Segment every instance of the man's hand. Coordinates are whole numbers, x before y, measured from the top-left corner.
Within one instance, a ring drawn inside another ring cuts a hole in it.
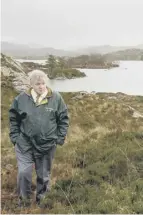
[[[65,137],[61,139],[59,137],[57,140],[57,144],[59,145],[63,145],[65,142],[67,138],[66,135]]]

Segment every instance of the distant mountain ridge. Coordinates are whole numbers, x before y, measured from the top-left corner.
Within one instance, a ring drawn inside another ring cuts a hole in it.
[[[120,51],[131,49],[143,49],[143,44],[139,44],[141,45],[133,46],[115,46],[105,45],[97,46],[93,46],[86,48],[77,50],[78,52],[82,54],[85,53],[83,54],[88,54],[88,55],[97,53],[104,54],[115,52]]]
[[[74,54],[74,52],[62,50],[60,49],[55,49],[51,47],[49,47],[37,48],[35,44],[34,47],[33,47],[29,45],[17,44],[6,42],[2,42],[1,45],[1,52],[7,55],[12,56],[16,58],[30,57],[34,57],[39,59],[39,57],[43,57],[41,58],[51,55],[49,54],[60,56],[73,56]]]
[[[2,42],[1,45],[1,52],[2,52],[7,55],[12,56],[16,58],[28,58],[30,57],[36,59],[42,59],[46,58],[50,54],[58,56],[71,56],[71,57],[85,54],[87,55],[99,53],[100,54],[105,54],[114,52],[121,51],[129,49],[143,49],[143,44],[142,44],[135,46],[113,46],[107,45],[97,46],[93,46],[85,48],[79,49],[73,51],[61,49],[57,49],[50,47],[43,47],[39,45],[35,44],[28,45],[20,44],[16,44],[8,42]]]

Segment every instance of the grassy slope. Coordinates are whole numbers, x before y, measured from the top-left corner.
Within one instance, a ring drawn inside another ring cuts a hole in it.
[[[143,195],[143,140],[140,135],[143,131],[143,118],[133,118],[133,112],[125,105],[130,105],[143,114],[143,97],[139,96],[127,96],[120,94],[108,94],[102,93],[94,95],[84,95],[82,99],[73,99],[78,93],[64,93],[63,96],[68,105],[70,118],[70,127],[67,139],[65,145],[57,148],[56,154],[53,166],[52,177],[52,187],[51,191],[47,197],[46,202],[48,208],[42,210],[38,208],[33,204],[30,209],[24,209],[20,211],[16,206],[17,199],[16,194],[16,178],[17,170],[16,161],[14,153],[14,149],[8,137],[8,128],[7,115],[9,106],[15,94],[9,83],[9,87],[2,87],[2,166],[2,213],[29,213],[33,214],[40,213],[44,214],[51,213],[139,213],[143,213],[143,205],[142,207]],[[33,191],[35,188],[35,174],[33,174]],[[118,99],[113,98],[109,99],[112,95]]]

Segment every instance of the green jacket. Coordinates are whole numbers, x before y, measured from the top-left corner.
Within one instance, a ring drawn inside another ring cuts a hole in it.
[[[48,87],[48,93],[45,99],[41,103],[40,105],[36,105],[31,95],[31,90],[30,89],[26,92],[20,93],[14,100],[11,106],[9,111],[10,133],[10,138],[13,144],[17,144],[23,153],[31,148],[34,149],[38,152],[42,153],[46,153],[53,145],[58,144],[63,145],[67,131],[69,126],[69,122],[68,113],[67,107],[61,95],[57,92],[53,91]]]

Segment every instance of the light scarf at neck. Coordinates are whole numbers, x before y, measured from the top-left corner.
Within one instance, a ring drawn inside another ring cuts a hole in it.
[[[38,95],[34,90],[33,88],[31,91],[31,94],[33,98],[34,102],[40,104],[41,101],[45,98],[48,93],[48,89],[46,89],[46,90],[42,95]]]

